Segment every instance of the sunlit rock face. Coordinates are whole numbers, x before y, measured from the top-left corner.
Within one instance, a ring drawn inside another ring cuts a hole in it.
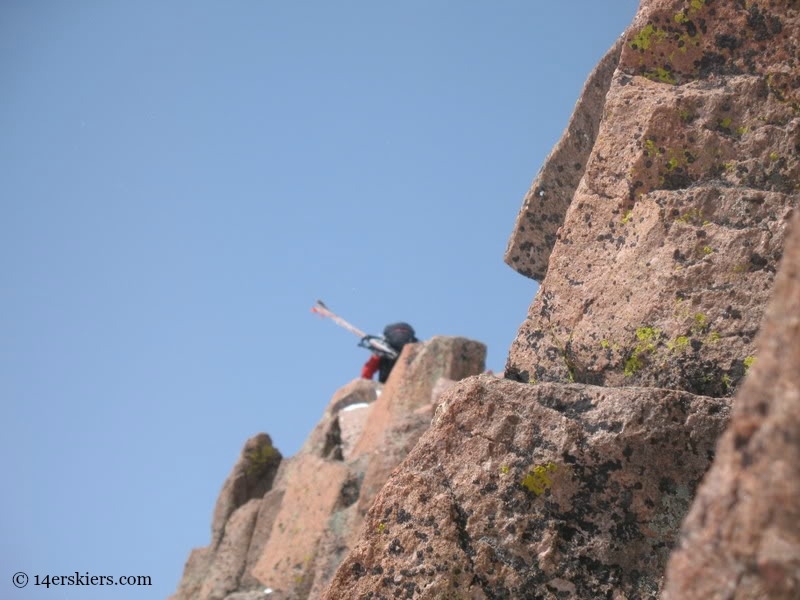
[[[714,463],[701,487],[683,527],[681,544],[670,560],[664,598],[671,600],[700,600],[720,598],[789,600],[800,597],[800,435],[800,217],[799,213],[793,221],[792,235],[787,244],[770,305],[758,339],[757,360],[736,398],[735,409],[730,426],[720,441]]]
[[[464,380],[446,392],[433,425],[379,493],[368,514],[358,542],[338,570],[324,598],[479,598],[652,598],[658,592],[669,553],[698,484],[709,465],[715,442],[728,420],[728,400],[650,388],[607,388],[578,384],[522,384],[485,375]]]
[[[791,220],[800,198],[800,82],[798,37],[800,6],[796,0],[643,0],[633,23],[591,73],[563,137],[543,165],[524,201],[505,254],[507,264],[542,283],[510,349],[503,379],[483,374],[484,346],[462,338],[439,338],[406,347],[386,386],[358,380],[337,392],[298,456],[282,460],[261,437],[250,442],[226,484],[215,512],[211,546],[192,552],[177,597],[226,600],[326,598],[501,599],[788,599],[800,597],[800,374],[800,216]]]
[[[299,453],[284,460],[267,434],[260,434],[247,441],[232,472],[224,484],[214,512],[211,545],[191,552],[174,600],[250,600],[254,598],[293,599],[319,598],[358,534],[365,515],[374,498],[392,472],[429,427],[441,389],[457,381],[484,371],[486,348],[482,343],[458,337],[433,337],[430,341],[406,346],[385,385],[361,379],[353,381],[336,392]]]
[[[575,112],[595,110],[594,118],[582,117],[579,122],[600,122],[590,152],[576,146],[565,152],[566,141],[576,134],[569,130],[533,185],[512,238],[550,240],[546,272],[536,261],[509,262],[523,273],[545,277],[510,351],[505,375],[520,381],[582,382],[608,386],[640,385],[678,389],[713,396],[731,396],[739,386],[755,351],[754,341],[781,257],[788,218],[798,201],[800,126],[800,74],[798,70],[798,6],[791,2],[659,1],[645,2],[623,38],[618,62],[603,102],[583,102]],[[541,177],[567,171],[568,164],[586,164],[573,193],[553,198]]]

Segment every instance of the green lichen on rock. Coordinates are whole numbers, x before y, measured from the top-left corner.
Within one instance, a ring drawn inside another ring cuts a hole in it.
[[[699,226],[708,224],[708,222],[705,218],[703,212],[697,208],[692,208],[675,219],[675,221],[685,224]]]
[[[280,453],[270,443],[266,442],[265,443],[249,450],[246,454],[247,464],[245,471],[248,476],[259,477],[280,458]]]
[[[689,347],[690,341],[689,337],[685,336],[679,336],[667,343],[667,348],[671,351],[682,351]]]
[[[552,480],[549,474],[558,471],[558,466],[551,462],[545,464],[534,466],[521,481],[521,485],[537,496],[541,495],[552,486]]]
[[[649,326],[646,326],[636,329],[636,336],[639,341],[625,362],[623,372],[626,377],[632,376],[644,366],[644,356],[653,352],[656,348],[661,332],[660,330]]]
[[[631,48],[644,51],[649,50],[652,44],[662,41],[666,38],[667,32],[650,24],[647,24],[640,30],[638,34],[634,36],[630,43]]]
[[[694,323],[692,327],[692,332],[698,335],[704,332],[708,324],[708,317],[703,313],[695,313],[693,319]]]
[[[662,67],[655,67],[655,68],[644,73],[644,77],[653,81],[657,81],[671,85],[675,85],[677,81],[672,71],[669,70]]]

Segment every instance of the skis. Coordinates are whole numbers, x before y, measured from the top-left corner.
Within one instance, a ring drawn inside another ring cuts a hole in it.
[[[331,311],[321,300],[317,300],[316,304],[310,310],[322,317],[329,318],[337,324],[360,338],[359,347],[363,347],[368,349],[375,353],[391,359],[396,359],[398,354],[383,338],[376,336],[368,335]]]

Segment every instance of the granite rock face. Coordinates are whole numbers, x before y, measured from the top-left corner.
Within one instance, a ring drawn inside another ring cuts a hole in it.
[[[587,162],[596,140],[606,96],[622,50],[622,38],[609,50],[588,78],[565,131],[543,166],[525,197],[505,253],[505,262],[523,275],[539,280],[546,274],[551,252],[574,194],[585,171]]]
[[[260,434],[247,442],[240,458],[223,487],[214,514],[211,545],[191,552],[175,600],[242,600],[263,596],[279,600],[296,600],[319,597],[354,540],[366,512],[391,471],[403,460],[430,424],[435,397],[444,384],[484,371],[485,345],[463,338],[434,337],[430,341],[406,346],[385,385],[358,379],[340,389],[331,399],[321,419],[296,456],[282,460],[267,434]]]
[[[613,600],[800,598],[800,355],[799,240],[783,247],[800,198],[800,4],[795,0],[644,0],[634,21],[590,76],[566,131],[527,193],[504,258],[519,272],[542,283],[510,350],[503,380],[482,374],[484,346],[461,338],[439,338],[406,347],[385,387],[359,380],[339,391],[298,456],[271,465],[260,482],[234,470],[216,508],[210,547],[192,551],[177,598],[244,600],[264,595],[279,599],[609,599]],[[738,391],[731,428],[719,441]],[[775,298],[760,335],[766,305]]]
[[[735,409],[730,426],[720,441],[714,463],[701,487],[683,527],[681,544],[670,560],[664,598],[670,600],[754,600],[764,598],[783,600],[800,598],[800,217],[799,213],[793,221],[793,235],[788,243],[775,285],[775,292],[758,339],[757,359],[736,399]]]
[[[380,492],[368,514],[361,539],[339,569],[325,598],[431,598],[509,599],[530,598],[651,598],[657,593],[666,561],[697,485],[708,466],[715,442],[727,421],[728,401],[673,391],[639,388],[608,389],[594,386],[550,384],[529,385],[483,376],[466,379],[444,394],[444,406],[434,424]]]
[[[755,341],[773,286],[791,216],[800,198],[799,6],[796,1],[644,0],[632,25],[591,75],[565,133],[528,191],[506,253],[506,261],[522,274],[543,281],[510,350],[504,382],[482,377],[461,382],[443,395],[432,426],[376,498],[356,546],[338,570],[324,598],[572,598],[655,599],[662,592],[666,565],[697,487],[713,459],[717,440],[728,421],[730,401],[757,356]],[[709,540],[735,539],[733,517],[716,508],[720,523],[712,532],[703,530],[712,515],[701,511],[687,521],[684,547],[725,563],[718,576],[709,575],[707,593],[726,579],[758,579],[754,592],[706,597],[735,598],[798,597],[795,533],[759,532],[748,526],[727,553],[715,551]],[[777,447],[757,465],[765,472],[747,484],[749,495],[768,477],[788,476],[787,485],[765,495],[763,506],[748,497],[738,499],[743,519],[786,527],[797,516],[787,495],[794,483],[796,428],[768,428],[789,457],[781,461]],[[674,557],[672,570],[703,578],[702,561],[694,572],[689,550]],[[667,593],[682,599],[693,582],[676,578]],[[718,502],[731,510],[737,498],[728,494]],[[772,519],[763,513],[772,499]],[[710,484],[706,505],[715,502]]]
[[[567,206],[561,199],[548,202],[548,190],[537,181],[529,194],[542,199],[537,206],[524,205],[522,212],[543,211],[543,218],[519,218],[512,239],[524,235],[553,240],[546,276],[510,351],[505,375],[523,382],[573,382],[612,386],[638,385],[679,389],[712,396],[732,395],[743,379],[782,251],[788,217],[798,202],[800,119],[798,44],[800,21],[797,2],[743,2],[654,0],[643,2],[636,19],[624,36],[619,60],[603,104],[589,104],[603,116],[583,174]],[[508,263],[527,276],[542,272],[540,261],[519,259]],[[563,223],[554,237],[551,224],[557,222],[563,206]],[[582,162],[586,152],[575,152],[575,163]]]
[[[208,547],[193,550],[186,564],[183,577],[173,598],[180,600],[186,599],[221,600],[239,584],[247,559],[253,532],[257,522],[262,497],[271,489],[281,466],[282,457],[267,434],[260,433],[247,441],[235,466],[224,484],[214,510],[212,525],[211,542]]]

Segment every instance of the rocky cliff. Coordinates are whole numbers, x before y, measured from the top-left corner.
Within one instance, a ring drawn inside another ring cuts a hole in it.
[[[542,283],[509,353],[504,380],[472,377],[446,392],[433,424],[374,500],[359,539],[338,570],[323,598],[583,599],[700,598],[800,598],[800,536],[797,493],[800,488],[800,369],[798,327],[800,217],[794,221],[795,236],[781,264],[792,214],[800,198],[800,5],[797,1],[643,0],[634,22],[590,76],[567,129],[526,195],[506,252],[507,264]],[[765,307],[774,300],[760,338]]]
[[[394,468],[403,460],[430,423],[441,391],[456,381],[483,372],[486,349],[482,344],[462,338],[435,337],[427,342],[406,346],[385,385],[357,379],[336,392],[300,452],[285,460],[266,434],[258,434],[246,442],[238,461],[223,486],[213,514],[210,545],[191,552],[174,600],[245,600],[268,597],[280,600],[319,598],[359,532],[366,511]]]
[[[509,351],[504,379],[479,374],[483,349],[467,340],[437,339],[408,349],[380,397],[371,383],[355,382],[337,394],[300,455],[282,462],[266,436],[251,439],[224,489],[215,513],[211,546],[192,552],[178,598],[263,598],[265,586],[285,598],[370,599],[751,599],[800,597],[800,316],[800,214],[791,219],[800,198],[800,3],[796,0],[643,0],[633,23],[591,74],[566,130],[526,194],[504,258],[510,266],[542,283]],[[462,380],[437,397],[448,380]],[[346,412],[356,401],[368,407]]]
[[[698,394],[729,397],[737,389],[755,352],[754,342],[782,250],[788,216],[798,199],[799,160],[798,2],[766,2],[645,0],[631,27],[592,75],[566,133],[527,194],[506,254],[506,262],[522,273],[544,279],[510,352],[506,375],[522,382],[580,382],[614,387],[636,385],[681,389]]]

